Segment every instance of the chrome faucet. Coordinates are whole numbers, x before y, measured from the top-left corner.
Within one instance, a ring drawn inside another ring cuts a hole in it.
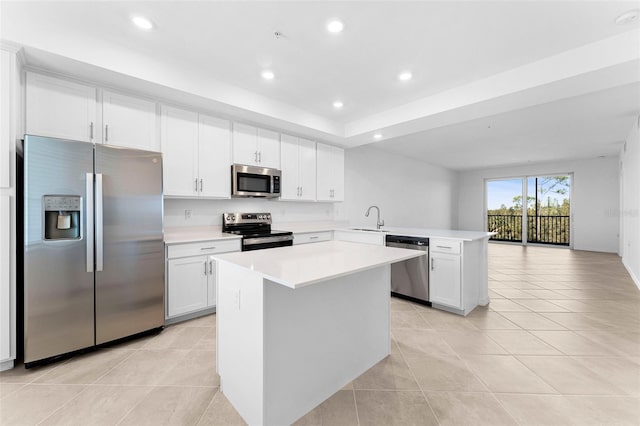
[[[375,208],[377,211],[377,229],[380,229],[383,225],[384,227],[384,220],[381,220],[380,217],[380,210],[378,206],[372,205],[374,206],[370,206],[365,214],[365,217],[368,217],[372,208]]]

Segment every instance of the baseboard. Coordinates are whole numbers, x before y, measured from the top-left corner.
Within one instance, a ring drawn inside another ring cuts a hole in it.
[[[3,371],[11,369],[14,367],[14,360],[7,360],[9,361],[0,362],[0,371]]]
[[[634,273],[627,263],[626,263],[624,258],[622,258],[622,262],[625,268],[629,274],[631,278],[634,282],[635,284],[638,288],[640,291],[640,280]]]

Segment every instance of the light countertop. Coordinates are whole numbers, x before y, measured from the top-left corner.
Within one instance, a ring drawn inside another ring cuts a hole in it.
[[[175,227],[165,228],[164,239],[166,245],[240,238],[238,235],[223,233],[219,224],[211,226],[185,227]],[[386,234],[434,238],[456,239],[464,241],[473,241],[490,237],[493,233],[486,232],[421,228],[388,227],[384,225],[381,234]],[[326,222],[285,222],[272,224],[272,230],[290,231],[298,234],[338,230],[352,232],[372,232],[370,231],[358,231],[350,228],[356,228],[373,229],[369,226],[352,226],[345,222],[324,221]]]
[[[270,280],[294,289],[381,266],[425,255],[425,252],[366,244],[338,241],[327,241],[318,243],[276,248],[265,250],[230,253],[213,256],[217,261],[228,262],[259,273]]]
[[[488,238],[495,233],[487,232],[456,230],[431,229],[427,228],[415,228],[393,227],[383,226],[381,229],[382,233],[386,235],[396,235],[433,238],[454,239],[465,241],[473,241]],[[360,231],[349,229],[353,228],[376,229],[371,227],[361,226],[350,226],[347,228],[340,229],[341,231],[362,232],[376,232],[374,231]]]
[[[223,233],[220,225],[216,226],[183,227],[177,227],[165,228],[164,233],[164,241],[166,245],[189,243],[218,240],[231,239],[240,239],[242,236],[233,234]]]

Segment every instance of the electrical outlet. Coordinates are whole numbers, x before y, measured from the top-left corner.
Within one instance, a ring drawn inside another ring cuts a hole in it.
[[[190,220],[192,216],[192,210],[188,209],[184,210],[185,220]]]

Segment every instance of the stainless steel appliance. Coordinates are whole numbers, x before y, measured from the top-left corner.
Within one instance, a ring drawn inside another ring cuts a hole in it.
[[[20,164],[23,175],[23,278],[24,362],[28,368],[32,363],[164,326],[164,272],[162,158],[160,153],[27,135],[23,143]]]
[[[231,167],[231,173],[232,189],[231,193],[232,197],[237,198],[257,197],[264,198],[276,198],[280,196],[281,189],[281,171],[276,169],[245,165],[233,164]]]
[[[242,243],[241,247],[242,251],[247,251],[278,247],[289,246],[293,245],[293,233],[289,231],[278,231],[270,229],[272,221],[270,213],[224,213],[222,229],[224,232],[242,235]]]
[[[428,261],[429,239],[419,237],[392,235],[386,235],[386,246],[408,249],[424,251],[426,255],[400,262],[391,265],[391,291],[392,295],[429,305],[429,278]]]

